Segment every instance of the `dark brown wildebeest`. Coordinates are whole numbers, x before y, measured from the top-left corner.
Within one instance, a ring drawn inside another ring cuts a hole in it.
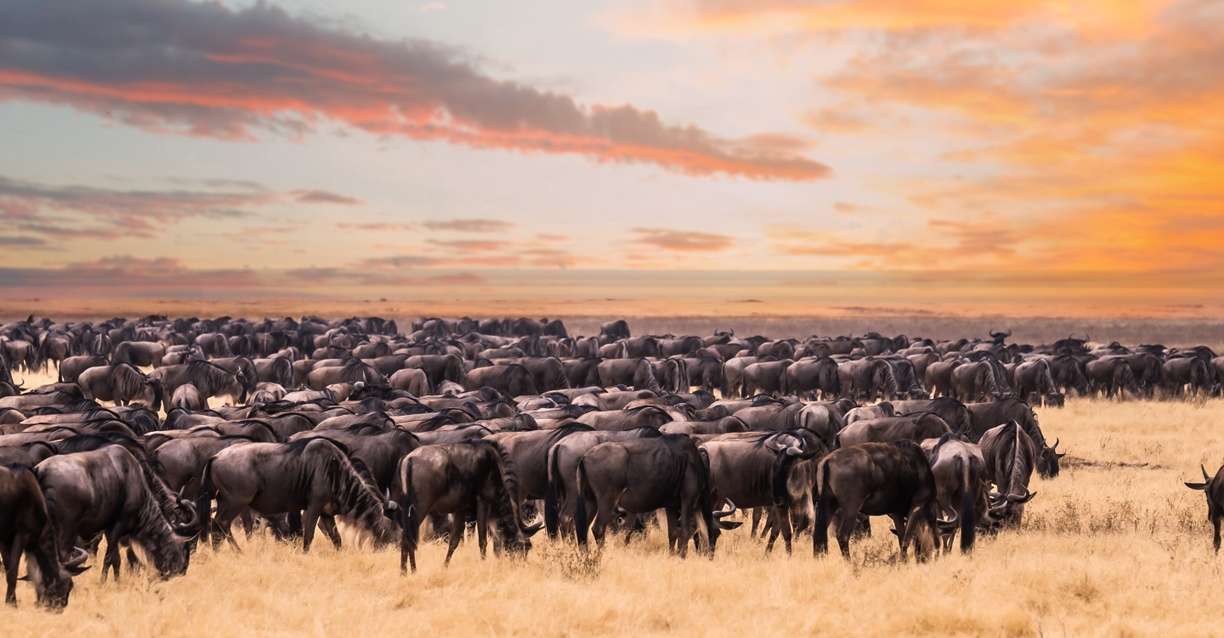
[[[521,511],[526,501],[545,499],[548,488],[548,454],[550,449],[565,438],[576,433],[593,431],[592,427],[573,421],[569,421],[553,429],[518,432],[500,432],[484,438],[496,443],[512,462],[515,473],[516,490],[512,495]]]
[[[557,538],[562,526],[567,526],[572,522],[575,503],[577,465],[582,456],[589,450],[600,443],[661,436],[659,429],[654,427],[644,427],[622,431],[611,431],[605,430],[578,432],[566,437],[549,448],[547,456],[548,486],[545,496],[545,522],[550,538]]]
[[[870,357],[861,359],[839,362],[838,367],[839,382],[843,395],[856,399],[869,401],[895,398],[900,390],[892,368],[884,359]]]
[[[303,550],[309,551],[320,515],[343,515],[373,533],[376,545],[393,542],[392,526],[386,512],[395,510],[395,504],[384,500],[372,484],[362,477],[340,445],[325,438],[314,438],[288,443],[253,443],[228,447],[217,454],[204,467],[197,507],[203,522],[202,536],[206,542],[210,533],[219,534],[214,540],[214,549],[218,548],[222,537],[238,550],[230,527],[234,518],[248,507],[266,518],[284,514],[302,512]],[[214,498],[217,502],[215,529],[210,528],[211,505]]]
[[[951,431],[948,423],[933,411],[897,417],[888,417],[864,420],[849,424],[838,433],[837,438],[839,447],[871,442],[884,443],[905,440],[917,443],[930,438],[938,438]]]
[[[666,509],[670,550],[686,557],[689,540],[697,536],[709,555],[713,556],[720,531],[712,506],[709,470],[693,440],[684,435],[664,435],[660,437],[601,443],[588,450],[577,463],[576,477],[575,529],[578,546],[586,549],[589,530],[602,548],[606,529],[622,514],[645,514],[660,509]],[[593,522],[587,513],[594,511]]]
[[[797,360],[787,368],[785,374],[786,378],[785,383],[787,389],[803,398],[813,399],[819,397],[827,400],[838,396],[841,391],[840,381],[837,373],[838,367],[834,360],[826,356],[824,357],[808,357]]]
[[[906,440],[893,443],[864,443],[835,450],[821,460],[817,468],[817,519],[813,537],[815,554],[827,553],[829,524],[835,520],[837,525],[836,535],[842,555],[848,559],[850,537],[858,526],[860,513],[870,516],[890,516],[899,539],[901,556],[905,559],[910,543],[914,544],[916,557],[924,561],[934,549],[937,531],[956,523],[939,520],[935,481],[927,458],[916,443]]]
[[[578,417],[577,421],[598,430],[629,430],[644,427],[659,427],[672,421],[673,417],[663,408],[653,405],[643,405],[633,409],[623,410],[605,410],[588,412]]]
[[[53,456],[40,463],[34,470],[44,493],[49,511],[56,524],[61,548],[71,546],[77,538],[89,538],[104,532],[108,543],[104,565],[113,567],[118,579],[120,541],[132,541],[143,547],[163,579],[186,573],[189,559],[184,544],[198,529],[195,519],[172,524],[165,515],[178,506],[173,497],[163,486],[146,479],[149,467],[121,445],[106,445],[90,451]]]
[[[979,442],[985,462],[983,478],[995,484],[997,490],[990,495],[991,505],[989,512],[991,517],[1008,527],[1019,527],[1025,504],[1037,494],[1029,490],[1028,486],[1038,454],[1038,447],[1019,423],[1013,421],[988,430]]]
[[[953,514],[952,519],[959,523],[960,533],[960,548],[963,554],[971,551],[975,541],[976,529],[979,524],[989,525],[993,522],[989,517],[988,487],[983,477],[985,473],[985,460],[981,449],[978,445],[959,439],[953,434],[947,434],[937,439],[929,439],[921,444],[927,453],[935,481],[938,505],[943,514]],[[941,530],[944,550],[949,552],[956,533],[954,528],[950,530]]]
[[[204,398],[222,395],[230,395],[240,403],[246,402],[246,382],[243,370],[239,367],[236,372],[231,372],[206,360],[193,360],[188,363],[161,367],[150,373],[149,377],[161,380],[164,392],[173,396],[174,391],[181,385],[188,383],[194,384]]]
[[[990,361],[979,361],[975,362],[967,362],[955,367],[952,371],[951,376],[952,396],[964,402],[987,400],[994,397],[998,397],[1004,388],[996,377],[996,372]]]
[[[973,424],[973,417],[967,406],[959,400],[947,396],[934,399],[906,400],[890,402],[897,415],[906,415],[924,412],[932,412],[941,417],[956,433],[967,433],[971,431]]]
[[[58,381],[62,383],[76,383],[81,373],[92,367],[108,365],[109,362],[105,356],[101,355],[79,355],[67,357],[59,365]]]
[[[1219,469],[1214,477],[1209,476],[1205,466],[1200,466],[1204,481],[1200,483],[1192,482],[1184,482],[1189,489],[1204,491],[1208,506],[1208,518],[1213,526],[1213,545],[1215,552],[1219,553],[1221,546],[1221,526],[1224,521],[1224,465]]]
[[[142,400],[148,403],[153,411],[160,411],[163,399],[163,389],[160,381],[143,373],[130,364],[121,363],[92,367],[81,372],[77,380],[85,398],[100,401],[112,401],[118,405],[125,405],[134,400]]]
[[[150,457],[156,461],[162,469],[161,473],[167,487],[175,493],[181,493],[184,498],[193,499],[198,495],[202,470],[208,461],[220,451],[234,445],[256,442],[259,440],[244,436],[227,436],[213,430],[207,434],[168,439],[150,451]]]
[[[84,550],[75,549],[65,561],[54,521],[51,517],[41,488],[36,477],[29,467],[18,465],[0,465],[0,561],[4,563],[6,582],[5,603],[16,606],[17,601],[15,592],[19,562],[24,554],[27,561],[29,574],[35,588],[38,604],[59,610],[67,605],[72,586],[72,577],[86,569],[83,565],[87,555]]]
[[[512,461],[497,444],[489,441],[466,442],[424,446],[405,456],[399,465],[397,486],[401,517],[401,572],[416,571],[416,553],[421,523],[430,515],[449,514],[451,518],[448,549],[444,565],[448,565],[463,536],[467,521],[475,517],[479,549],[483,559],[486,553],[488,521],[490,516],[495,518],[498,533],[505,550],[512,555],[522,555],[531,549],[530,538],[540,527],[524,528],[513,494],[517,492],[516,477]]]
[[[1034,403],[1039,402],[1044,403],[1048,400],[1052,400],[1057,393],[1057,389],[1048,360],[1043,358],[1039,358],[1022,362],[1016,365],[1013,372],[1013,384],[1016,390],[1016,395],[1023,400]]]
[[[759,432],[754,439],[714,439],[701,444],[700,449],[708,460],[713,500],[725,499],[739,508],[770,508],[774,523],[766,550],[771,551],[778,532],[782,536],[787,554],[792,552],[792,535],[810,527],[814,518],[811,487],[814,482],[815,458],[827,450],[814,433],[798,430],[791,432]]]
[[[1059,460],[1067,454],[1057,452],[1059,440],[1049,445],[1039,424],[1035,411],[1026,403],[1014,398],[1005,398],[997,401],[966,404],[973,418],[973,426],[967,433],[971,441],[980,443],[979,439],[989,429],[1013,421],[1017,421],[1037,446],[1036,469],[1042,478],[1056,478],[1060,470]]]

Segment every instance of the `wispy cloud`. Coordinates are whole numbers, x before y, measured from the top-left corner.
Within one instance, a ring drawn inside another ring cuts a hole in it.
[[[655,228],[644,228],[640,227],[631,229],[636,243],[672,252],[717,252],[730,249],[734,244],[734,238],[726,235],[697,231]]]
[[[258,129],[297,137],[316,128],[321,119],[337,121],[374,134],[532,152],[581,154],[604,162],[649,163],[692,175],[726,174],[756,179],[809,180],[827,176],[829,168],[788,148],[755,147],[750,141],[722,138],[695,126],[667,124],[653,111],[632,106],[583,106],[568,96],[489,76],[472,60],[450,49],[425,40],[388,41],[349,31],[335,25],[299,18],[265,2],[237,11],[220,4],[164,0],[113,0],[103,3],[62,0],[12,0],[0,8],[0,96],[70,105],[147,129],[230,139],[251,139]]]
[[[430,220],[422,222],[423,226],[429,230],[458,232],[465,233],[501,233],[512,229],[516,224],[502,220],[483,218],[462,218],[446,220]]]

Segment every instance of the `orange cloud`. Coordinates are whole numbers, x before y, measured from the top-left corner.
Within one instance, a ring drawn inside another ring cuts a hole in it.
[[[632,228],[635,237],[634,242],[673,252],[717,252],[730,249],[734,244],[734,238],[726,235],[695,231],[654,228]]]

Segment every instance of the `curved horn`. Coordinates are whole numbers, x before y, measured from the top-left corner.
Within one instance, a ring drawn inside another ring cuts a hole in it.
[[[1210,482],[1211,478],[1205,468],[1205,467],[1206,466],[1201,464],[1200,466],[1203,477],[1206,482]]]
[[[1007,500],[1009,503],[1020,504],[1029,502],[1036,496],[1037,492],[1031,492],[1026,489],[1024,494],[1020,495],[1008,495]]]
[[[737,511],[737,507],[734,502],[729,499],[725,499],[729,508],[730,509],[721,510],[713,514],[717,518],[721,518],[732,515]]]
[[[84,564],[89,557],[88,552],[82,548],[74,546],[70,557],[62,562],[65,568],[78,567]]]

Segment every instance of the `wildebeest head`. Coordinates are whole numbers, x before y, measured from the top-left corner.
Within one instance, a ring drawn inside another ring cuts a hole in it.
[[[66,607],[73,587],[72,577],[81,573],[89,567],[85,565],[88,555],[84,549],[74,547],[70,556],[63,561],[53,554],[54,540],[46,544],[53,551],[39,553],[39,559],[27,560],[27,578],[35,588],[38,605],[52,610],[59,611]],[[32,557],[32,552],[28,557]]]
[[[1053,446],[1042,446],[1038,454],[1037,465],[1038,474],[1045,478],[1053,478],[1057,477],[1060,471],[1060,459],[1067,454],[1057,452],[1057,448],[1060,440],[1057,438]]]

